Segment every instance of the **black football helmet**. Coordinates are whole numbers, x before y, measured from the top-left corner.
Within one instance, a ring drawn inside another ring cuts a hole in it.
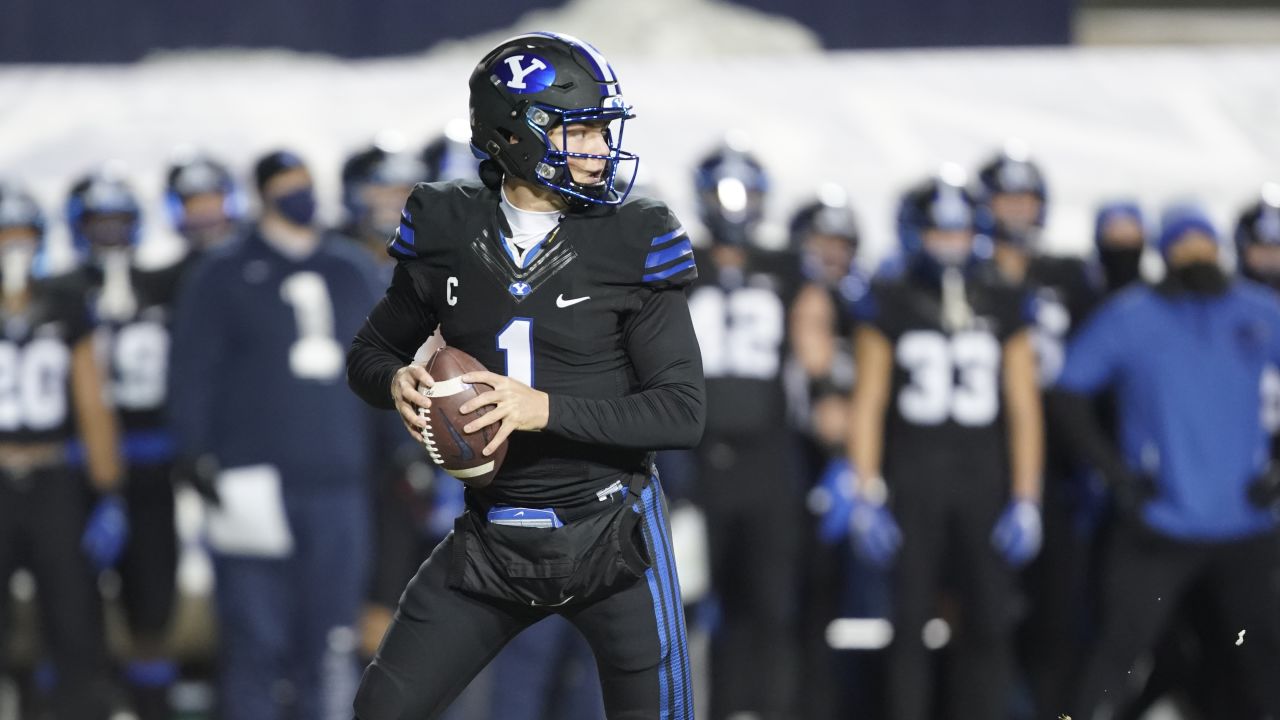
[[[362,190],[369,186],[403,186],[410,189],[415,185],[428,179],[428,169],[421,159],[408,152],[396,151],[383,144],[376,143],[351,155],[343,165],[341,176],[344,204],[350,221],[357,224],[365,221],[370,209],[362,196]]]
[[[977,259],[981,252],[981,247],[976,241],[968,258],[933,258],[925,247],[924,234],[931,229],[975,231],[977,218],[977,202],[967,187],[964,170],[955,164],[948,164],[936,175],[909,189],[900,199],[897,216],[898,235],[904,257],[908,263],[929,262],[946,265],[967,264]]]
[[[166,175],[165,205],[174,227],[183,230],[186,224],[186,200],[204,194],[217,194],[223,196],[223,210],[227,220],[234,223],[244,221],[247,208],[243,195],[237,182],[224,164],[206,155],[194,154],[179,159],[171,164]]]
[[[461,179],[473,179],[478,176],[479,160],[473,152],[470,142],[470,129],[466,120],[458,118],[447,123],[443,133],[428,143],[421,153],[420,158],[426,168],[426,182],[445,182]]]
[[[620,162],[638,164],[638,157],[621,149],[623,125],[634,116],[623,98],[617,76],[600,52],[585,42],[560,33],[535,32],[508,39],[489,52],[472,73],[469,84],[470,98],[471,145],[478,158],[492,162],[501,173],[552,188],[573,204],[620,205],[626,197],[613,189]],[[574,123],[608,121],[607,154],[571,153],[553,146],[548,133],[563,132],[562,140],[567,140],[566,126]],[[569,157],[600,159],[606,161],[602,182],[592,185],[575,182],[568,165]],[[481,172],[487,183],[498,182],[493,172]]]
[[[29,228],[37,234],[38,241],[42,242],[44,237],[46,222],[43,212],[33,196],[22,186],[10,181],[0,182],[0,230],[14,228]]]
[[[141,208],[132,187],[115,170],[103,168],[86,175],[72,185],[66,205],[66,219],[71,232],[74,249],[81,259],[92,258],[95,248],[102,246],[136,246],[140,240],[141,224]]]
[[[1033,228],[1043,228],[1047,214],[1047,183],[1039,166],[1030,159],[1026,149],[1021,143],[1015,141],[1008,144],[978,169],[975,193],[979,206],[978,225],[979,231],[996,239],[1024,245],[1033,240],[1025,235],[1037,233],[1025,228],[1007,227],[995,216],[991,206],[994,196],[1005,194],[1031,194],[1040,202],[1037,215],[1032,221]]]
[[[700,162],[695,171],[695,185],[701,219],[715,243],[741,246],[751,244],[756,229],[763,218],[766,197],[770,186],[769,178],[763,166],[755,156],[735,141],[727,141]]]
[[[1234,237],[1240,272],[1246,277],[1280,287],[1280,275],[1261,271],[1250,266],[1246,260],[1249,247],[1261,245],[1280,247],[1280,183],[1267,183],[1263,187],[1258,200],[1246,208],[1239,217],[1235,228]]]
[[[811,236],[817,234],[826,235],[843,239],[851,246],[856,249],[859,243],[859,234],[856,216],[843,189],[837,186],[832,186],[823,190],[816,199],[800,207],[792,217],[789,227],[789,245],[793,251],[802,252],[805,241]]]

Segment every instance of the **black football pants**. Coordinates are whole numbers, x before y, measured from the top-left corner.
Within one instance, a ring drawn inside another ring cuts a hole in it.
[[[741,713],[771,720],[794,717],[800,655],[798,608],[801,583],[800,536],[804,526],[800,491],[790,447],[767,438],[749,437],[722,438],[707,437],[699,448],[697,500],[706,512],[712,582],[720,610],[720,624],[713,639],[711,657],[711,719],[718,720]]]
[[[892,573],[892,639],[887,655],[889,717],[893,720],[925,720],[929,718],[1004,718],[1009,700],[1015,596],[1012,571],[991,544],[991,534],[1007,497],[1007,487],[999,472],[980,473],[959,465],[948,470],[912,469],[886,474],[892,511],[904,537]],[[952,633],[946,652],[948,662],[942,708],[931,708],[934,691],[934,661],[922,638],[926,622],[943,614],[939,603],[944,585],[954,593],[958,614],[948,617]]]
[[[1196,582],[1205,582],[1215,595],[1217,610],[1225,616],[1225,625],[1246,632],[1236,650],[1237,660],[1253,700],[1274,717],[1280,716],[1280,619],[1280,539],[1273,533],[1230,542],[1192,544],[1162,536],[1130,522],[1116,528],[1108,543],[1103,580],[1102,631],[1086,665],[1071,714],[1083,720],[1106,715],[1104,708],[1119,710],[1136,694],[1131,670],[1140,654],[1152,648],[1189,587]],[[1224,637],[1222,643],[1235,643],[1235,637]]]
[[[586,637],[597,662],[608,720],[693,720],[693,706],[685,626],[664,503],[659,485],[655,480],[641,493],[642,531],[651,565],[644,578],[611,595],[592,602],[548,608],[482,598],[449,587],[449,564],[456,540],[452,534],[437,547],[412,580],[402,596],[395,617],[371,665],[366,669],[355,703],[356,720],[425,720],[438,717],[513,636],[554,612],[564,617]]]
[[[80,477],[63,467],[38,471],[17,478],[0,471],[0,650],[4,650],[8,618],[9,579],[18,567],[28,567],[35,579],[46,655],[52,662],[58,679],[52,693],[54,716],[60,720],[94,720],[105,717],[106,656],[101,605],[91,568],[79,545],[87,513],[87,495]]]

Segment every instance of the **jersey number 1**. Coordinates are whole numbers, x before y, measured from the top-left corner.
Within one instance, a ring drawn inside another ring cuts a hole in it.
[[[497,336],[497,348],[506,355],[506,376],[533,387],[532,318],[517,317],[512,319]]]

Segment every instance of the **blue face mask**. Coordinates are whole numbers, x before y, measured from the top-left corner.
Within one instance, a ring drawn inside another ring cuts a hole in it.
[[[290,222],[299,226],[310,226],[314,218],[316,210],[316,201],[312,187],[305,187],[278,197],[274,200],[274,204],[279,213]]]

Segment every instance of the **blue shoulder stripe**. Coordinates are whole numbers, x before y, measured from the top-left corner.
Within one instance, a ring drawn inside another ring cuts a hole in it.
[[[402,218],[399,230],[399,236],[405,243],[411,247],[415,245],[415,233],[411,218],[406,211],[402,211]]]
[[[666,269],[656,272],[647,274],[642,278],[645,283],[663,280],[694,267],[695,267],[695,261],[692,257],[684,261]]]
[[[653,238],[651,243],[651,247],[664,244],[680,236],[685,234],[685,229],[681,226],[666,234]]]
[[[693,249],[690,241],[687,238],[681,242],[663,249],[649,253],[646,258],[645,269],[651,269],[670,262],[676,259],[692,253]]]

